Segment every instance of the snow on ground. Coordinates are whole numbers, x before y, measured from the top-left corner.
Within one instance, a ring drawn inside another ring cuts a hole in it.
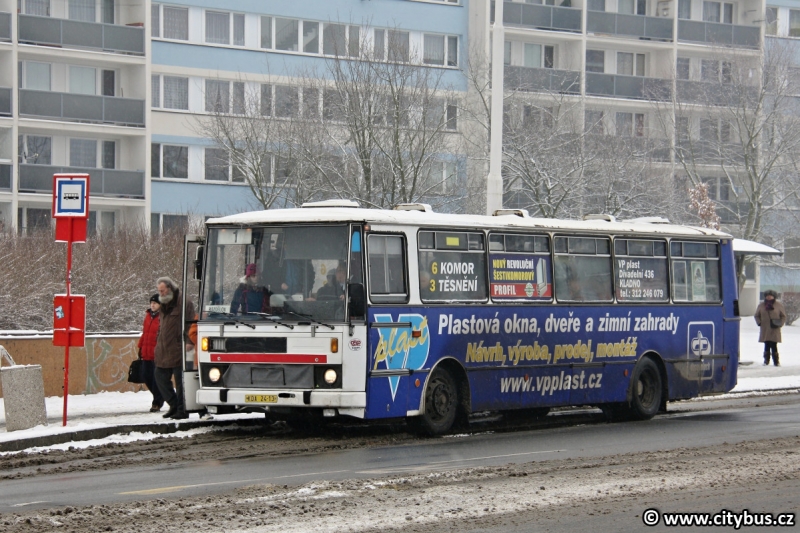
[[[130,392],[122,393],[106,392],[90,395],[71,395],[68,399],[68,423],[66,427],[62,427],[63,397],[46,397],[46,406],[48,425],[9,433],[5,431],[5,411],[2,397],[0,400],[0,442],[10,441],[112,426],[158,424],[174,424],[174,421],[164,420],[161,415],[165,412],[166,407],[159,413],[149,413],[152,396],[146,390],[138,393]],[[763,391],[779,389],[800,388],[800,354],[797,349],[800,344],[800,325],[787,326],[783,328],[783,342],[778,346],[781,353],[781,367],[763,366],[763,345],[758,342],[758,328],[751,317],[742,317],[740,360],[742,364],[739,369],[738,384],[733,392]],[[219,419],[229,419],[263,417],[257,414],[215,416]],[[197,414],[192,414],[190,420],[197,420]],[[145,435],[140,438],[154,438]]]

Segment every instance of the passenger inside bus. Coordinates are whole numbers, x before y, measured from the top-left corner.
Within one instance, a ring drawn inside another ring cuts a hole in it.
[[[256,263],[248,263],[245,268],[245,274],[234,293],[230,308],[230,313],[237,314],[241,311],[242,314],[251,313],[260,313],[267,312],[271,292],[267,287],[258,284],[259,278]]]

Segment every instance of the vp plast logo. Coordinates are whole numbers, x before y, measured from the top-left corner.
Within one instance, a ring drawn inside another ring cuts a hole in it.
[[[694,358],[711,355],[715,353],[714,338],[715,340],[715,324],[712,322],[690,322],[687,327],[687,357]]]

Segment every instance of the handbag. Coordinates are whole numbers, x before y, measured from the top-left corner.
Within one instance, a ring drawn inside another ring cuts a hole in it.
[[[128,372],[128,382],[138,384],[144,383],[144,380],[142,378],[142,359],[136,359],[131,362]]]
[[[770,327],[774,329],[778,329],[782,327],[782,320],[773,318],[770,321]]]

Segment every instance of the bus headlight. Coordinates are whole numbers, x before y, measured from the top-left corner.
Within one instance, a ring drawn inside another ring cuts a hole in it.
[[[222,374],[219,368],[215,367],[213,367],[209,369],[208,373],[208,377],[211,382],[214,383],[218,382],[221,378]]]
[[[331,369],[327,369],[324,374],[324,378],[325,382],[329,384],[333,384],[336,382],[337,378],[337,373],[335,370]]]

